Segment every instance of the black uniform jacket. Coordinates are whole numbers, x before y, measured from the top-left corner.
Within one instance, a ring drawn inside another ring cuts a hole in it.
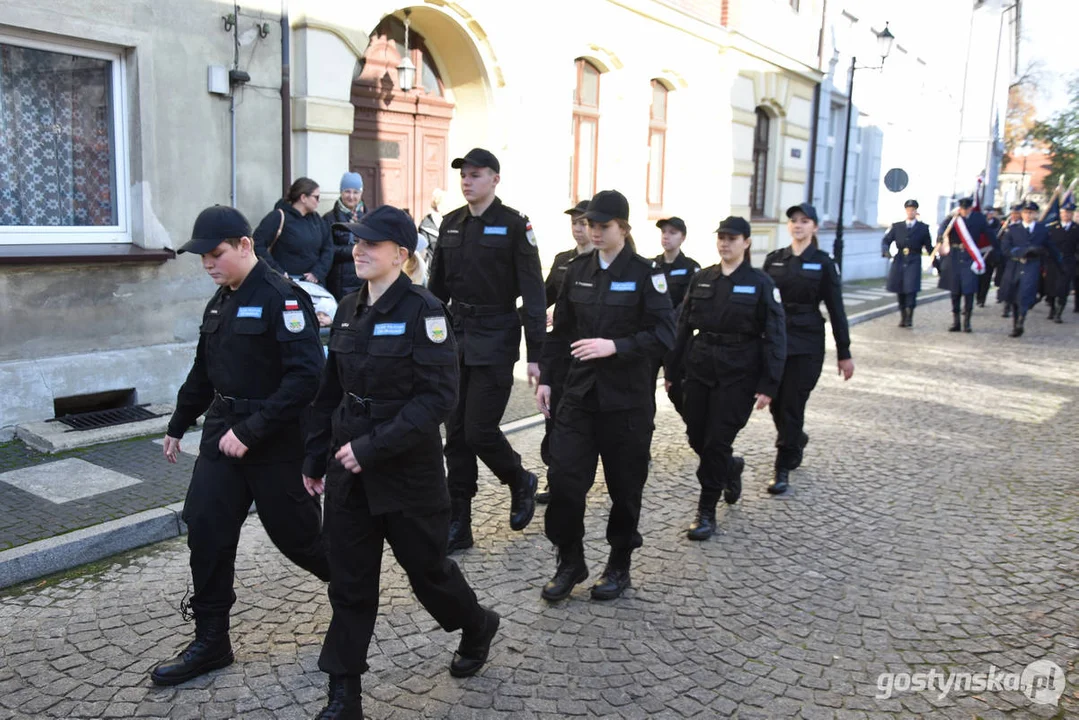
[[[448,304],[465,365],[489,365],[512,364],[519,358],[521,319],[517,312],[516,299],[522,297],[528,362],[538,362],[546,332],[546,311],[543,279],[534,235],[527,216],[502,204],[498,197],[481,216],[472,216],[467,205],[444,216],[430,269],[428,287],[435,296]]]
[[[771,278],[780,292],[787,323],[787,355],[824,354],[824,320],[818,305],[823,300],[827,309],[839,360],[851,358],[849,328],[844,308],[839,272],[831,258],[819,248],[808,248],[799,256],[794,255],[791,248],[787,247],[772,252],[766,257],[763,269]]]
[[[204,311],[194,364],[178,394],[176,409],[168,425],[167,435],[180,438],[202,412],[207,412],[199,454],[212,459],[223,458],[218,449],[219,439],[231,428],[238,439],[250,449],[243,458],[228,460],[254,464],[301,458],[304,452],[300,416],[317,391],[319,374],[324,364],[317,322],[310,299],[304,291],[260,260],[237,289],[219,288]]]
[[[547,307],[553,306],[556,302],[562,285],[571,261],[578,257],[579,253],[576,248],[558,253],[554,258],[550,270],[544,284]]]
[[[442,303],[425,289],[412,283],[404,273],[371,307],[367,303],[367,288],[346,296],[339,305],[331,329],[328,359],[311,412],[311,430],[308,436],[304,475],[321,478],[329,469],[329,477],[362,484],[372,513],[435,511],[449,506],[439,427],[456,403],[458,382],[457,345]],[[349,443],[363,471],[353,476],[332,456],[345,443]]]
[[[562,402],[572,398],[580,401],[594,388],[598,409],[605,412],[652,406],[655,389],[651,368],[674,344],[674,320],[665,278],[650,261],[636,254],[627,245],[606,270],[600,268],[598,251],[582,256],[571,261],[555,307],[553,327],[544,346],[541,367],[541,384],[551,385],[551,373],[560,358],[570,357],[570,344],[579,339],[604,338],[614,340],[616,352],[613,356],[585,362],[572,359],[563,385]]]
[[[787,346],[784,312],[773,282],[762,272],[745,261],[726,277],[718,264],[700,271],[692,279],[678,319],[675,347],[667,359],[665,374],[668,379],[683,377],[698,381],[710,387],[727,386],[741,382],[754,383],[756,392],[775,398],[782,377]]]
[[[1060,263],[1046,262],[1046,293],[1056,297],[1066,297],[1076,274],[1077,260],[1077,252],[1079,252],[1079,224],[1073,221],[1066,230],[1060,221],[1054,221],[1048,225],[1050,239],[1053,245],[1060,253],[1062,257]]]
[[[656,268],[663,272],[667,279],[668,288],[676,315],[683,301],[693,275],[701,269],[700,264],[680,251],[673,263],[666,263],[663,254],[658,255],[654,260]]]
[[[902,293],[911,293],[920,291],[922,270],[921,261],[922,252],[933,253],[933,241],[930,229],[926,223],[916,221],[909,230],[905,220],[893,224],[881,242],[882,254],[887,255],[891,244],[896,243],[896,254],[892,261],[888,274],[886,288],[889,292]]]
[[[294,276],[310,272],[323,284],[333,262],[333,244],[329,226],[323,218],[314,212],[302,216],[288,201],[282,199],[277,202],[273,210],[265,216],[253,233],[256,253],[276,271]],[[278,228],[282,228],[281,233],[275,242]],[[284,225],[280,223],[284,212]],[[269,249],[272,244],[272,254]]]

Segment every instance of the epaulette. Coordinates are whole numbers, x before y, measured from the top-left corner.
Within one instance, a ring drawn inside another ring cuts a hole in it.
[[[528,217],[526,214],[507,205],[503,204],[502,206],[507,212],[514,213],[520,216],[524,221],[528,222]]]
[[[445,309],[443,303],[427,289],[420,285],[414,283],[409,286],[409,290],[423,299],[428,309]]]
[[[1049,227],[1058,227],[1060,226],[1060,222],[1058,221],[1054,221],[1049,224]]]

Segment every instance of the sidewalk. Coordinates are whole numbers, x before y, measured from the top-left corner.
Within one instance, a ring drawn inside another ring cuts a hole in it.
[[[0,588],[93,562],[116,553],[183,534],[185,529],[179,517],[198,447],[198,433],[189,433],[182,444],[183,452],[175,466],[164,461],[159,437],[146,437],[91,446],[50,455],[35,451],[16,441],[0,444]],[[881,280],[850,283],[844,287],[845,306],[852,325],[895,311],[895,296],[885,291]],[[538,423],[531,392],[525,380],[517,379],[503,422],[503,430],[510,433]],[[922,302],[945,296],[935,289],[936,278],[924,277]]]

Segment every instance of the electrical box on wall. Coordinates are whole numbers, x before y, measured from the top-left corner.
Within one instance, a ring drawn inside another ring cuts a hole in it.
[[[208,67],[208,91],[213,94],[226,95],[230,93],[229,73],[224,66],[213,65]]]

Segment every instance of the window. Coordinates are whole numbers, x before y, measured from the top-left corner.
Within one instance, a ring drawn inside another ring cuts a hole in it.
[[[652,100],[649,125],[649,156],[647,178],[647,199],[650,210],[662,210],[665,166],[665,144],[667,124],[667,109],[668,89],[660,82],[652,79]]]
[[[574,138],[574,151],[571,167],[570,190],[572,204],[584,199],[589,199],[595,194],[598,140],[600,71],[586,59],[576,59],[576,86],[574,94],[572,131]]]
[[[126,145],[124,141],[122,104],[123,66],[120,55],[0,37],[0,244],[91,243],[131,243],[127,213]]]
[[[762,108],[756,108],[756,126],[754,134],[753,155],[753,172],[750,193],[751,217],[765,217],[766,188],[770,130],[770,118]]]
[[[843,111],[843,106],[836,104],[832,104],[828,125],[828,134],[825,141],[823,169],[823,198],[822,207],[823,211],[822,218],[830,218],[834,215],[833,204],[836,198],[834,188],[836,142],[839,132],[840,115]]]

